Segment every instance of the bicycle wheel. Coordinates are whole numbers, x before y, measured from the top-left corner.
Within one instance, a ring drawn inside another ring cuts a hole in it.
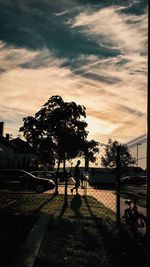
[[[143,228],[146,227],[146,218],[143,214],[139,214],[139,217],[137,221],[138,225],[139,228]]]

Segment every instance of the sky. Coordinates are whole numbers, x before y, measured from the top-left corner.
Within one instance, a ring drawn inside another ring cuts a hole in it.
[[[0,0],[0,120],[5,122],[5,133],[9,133],[16,137],[19,132],[19,128],[23,125],[23,118],[35,114],[52,95],[61,95],[64,101],[73,101],[86,107],[86,120],[88,124],[89,138],[102,143],[111,138],[124,143],[146,132],[147,92],[147,63],[148,15],[147,0],[121,0],[57,0],[53,1],[47,0]]]

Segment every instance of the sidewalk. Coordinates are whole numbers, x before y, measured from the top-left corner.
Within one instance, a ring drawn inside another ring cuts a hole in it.
[[[116,212],[116,198],[115,191],[113,190],[103,190],[94,188],[90,186],[86,187],[86,185],[84,189],[79,188],[79,194],[83,196],[85,195],[92,196],[98,200],[98,201],[102,203],[108,208],[115,212]],[[64,194],[64,186],[59,186],[59,193]],[[73,186],[72,185],[68,185],[68,195],[70,195],[72,194],[70,190]],[[74,196],[75,194],[75,189],[73,194]]]

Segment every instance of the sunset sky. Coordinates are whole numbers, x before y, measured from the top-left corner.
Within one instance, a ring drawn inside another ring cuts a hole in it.
[[[15,137],[23,123],[22,118],[30,115],[34,115],[49,98],[54,95],[60,95],[66,101],[73,101],[86,107],[89,135],[89,139],[94,139],[104,143],[109,137],[125,143],[130,140],[146,132],[146,121],[147,71],[147,28],[148,20],[147,1],[143,0],[136,1],[130,0],[93,0],[89,1],[81,0],[0,0],[0,105],[0,121],[5,121],[5,133],[11,133]]]

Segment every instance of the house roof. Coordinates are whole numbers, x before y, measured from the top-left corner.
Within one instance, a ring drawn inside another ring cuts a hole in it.
[[[0,144],[2,144],[13,149],[14,148],[13,144],[12,144],[4,137],[0,137]]]
[[[147,141],[147,137],[146,134],[143,134],[143,135],[136,137],[138,138],[133,139],[127,143],[126,144],[127,146],[131,148],[132,147],[136,146],[138,144],[142,144],[146,142]]]
[[[35,151],[32,146],[27,143],[27,142],[23,140],[18,137],[10,141],[10,144],[13,145],[14,149],[18,151],[16,152],[25,153],[35,153]]]

